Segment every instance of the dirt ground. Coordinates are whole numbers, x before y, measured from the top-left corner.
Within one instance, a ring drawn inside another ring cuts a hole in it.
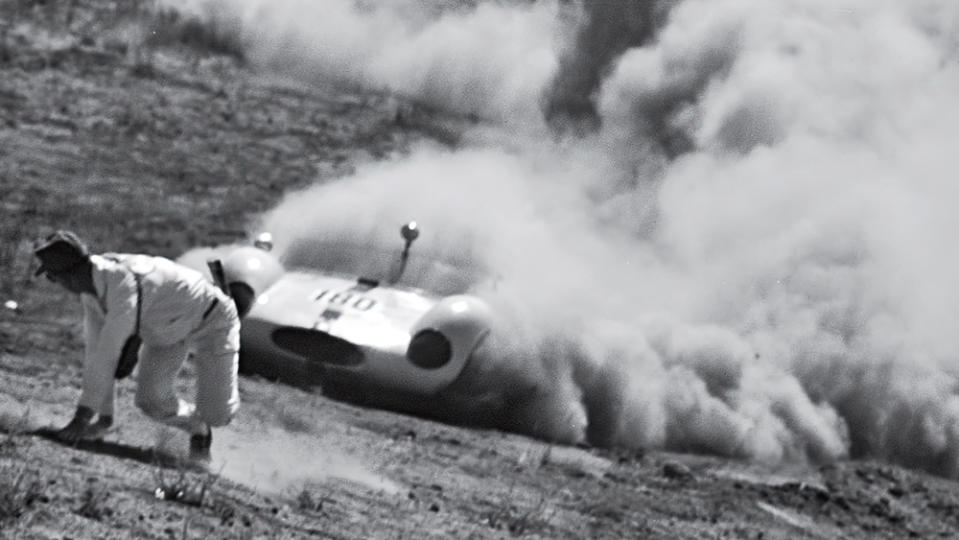
[[[146,39],[159,20],[134,3],[97,1],[51,2],[7,0],[0,2],[0,298],[0,490],[0,538],[911,538],[959,538],[959,487],[955,482],[881,463],[853,461],[823,465],[767,466],[707,456],[560,446],[509,433],[464,428],[331,400],[321,395],[249,378],[242,379],[243,412],[232,426],[217,432],[210,470],[198,470],[184,461],[185,437],[157,427],[132,406],[132,382],[121,382],[118,424],[102,441],[66,446],[45,432],[68,421],[77,397],[81,346],[78,301],[31,275],[30,241],[54,227],[72,227],[96,245],[175,256],[190,247],[242,239],[253,218],[288,190],[349,171],[356,163],[399,151],[423,137],[456,143],[456,121],[385,95],[338,87],[307,86],[249,69],[229,43],[190,41],[188,29],[165,20],[166,42]]]

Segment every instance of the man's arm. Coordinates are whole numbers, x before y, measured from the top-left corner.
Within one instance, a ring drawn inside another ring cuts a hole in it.
[[[84,362],[85,367],[94,359],[96,344],[102,330],[104,322],[103,314],[96,308],[91,307],[88,303],[84,303],[84,341],[85,345]],[[112,418],[115,408],[115,383],[111,378],[110,388],[100,407],[93,408],[101,418],[108,416]]]
[[[105,300],[106,312],[98,329],[94,316],[87,315],[91,321],[87,339],[83,373],[83,389],[78,406],[112,415],[112,396],[114,392],[114,376],[120,353],[124,343],[134,332],[136,315],[137,293],[134,277],[128,271],[119,277],[107,276],[107,296]]]
[[[57,432],[58,438],[70,442],[75,442],[99,434],[112,425],[114,412],[115,388],[113,374],[119,353],[109,356],[107,351],[112,347],[107,332],[123,331],[121,325],[114,324],[113,329],[107,328],[111,312],[121,318],[126,310],[124,299],[130,295],[124,293],[124,280],[122,276],[111,279],[106,275],[107,289],[110,293],[103,303],[93,299],[84,299],[84,337],[85,347],[83,377],[83,391],[73,418],[68,424]],[[95,424],[91,422],[98,412],[100,416]],[[105,315],[101,310],[101,305],[108,311]],[[133,323],[129,329],[132,334]]]

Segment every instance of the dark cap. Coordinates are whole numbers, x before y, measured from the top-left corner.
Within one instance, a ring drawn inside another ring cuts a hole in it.
[[[69,271],[85,262],[89,259],[89,251],[86,245],[71,231],[60,230],[43,239],[34,250],[34,254],[40,260],[41,265],[34,274],[39,275],[43,273],[54,274],[62,274]]]

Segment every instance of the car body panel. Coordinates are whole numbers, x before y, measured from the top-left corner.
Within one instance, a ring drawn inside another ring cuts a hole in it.
[[[230,282],[254,283],[259,288],[241,327],[241,370],[303,386],[321,386],[325,392],[333,387],[374,389],[412,396],[432,396],[450,385],[462,372],[472,353],[489,330],[491,316],[483,301],[468,295],[437,296],[422,290],[320,270],[304,269],[276,272],[277,265],[265,259],[269,254],[260,249],[242,248],[223,261],[225,273],[233,276]],[[418,365],[407,356],[411,340],[417,333],[428,330],[439,333],[448,343],[448,355],[442,363]]]
[[[313,371],[348,370],[353,377],[388,386],[393,385],[417,392],[429,394],[448,384],[452,378],[451,368],[460,371],[449,364],[440,370],[424,370],[410,363],[405,356],[415,323],[437,303],[436,299],[416,292],[363,284],[354,279],[299,271],[287,273],[257,299],[243,324],[260,326],[256,332],[243,332],[242,347],[249,352],[267,356],[284,356],[293,354],[278,345],[271,334],[281,328],[311,329],[348,342],[360,349],[365,361],[358,365],[343,365],[325,360],[319,347],[307,361],[325,363],[323,368],[315,367]]]

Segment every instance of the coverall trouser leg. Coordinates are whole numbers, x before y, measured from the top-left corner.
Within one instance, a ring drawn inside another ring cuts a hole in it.
[[[137,376],[136,404],[144,413],[158,421],[194,434],[205,434],[208,427],[227,425],[235,415],[239,407],[238,379],[239,320],[231,303],[224,306],[217,306],[200,328],[186,340],[167,346],[143,345]],[[190,350],[193,350],[196,369],[195,404],[179,398],[174,388],[176,378]]]
[[[193,340],[197,375],[196,385],[196,413],[207,425],[217,427],[229,424],[239,408],[240,402],[238,387],[240,324],[233,301],[229,301],[216,306],[208,323],[198,331]]]

